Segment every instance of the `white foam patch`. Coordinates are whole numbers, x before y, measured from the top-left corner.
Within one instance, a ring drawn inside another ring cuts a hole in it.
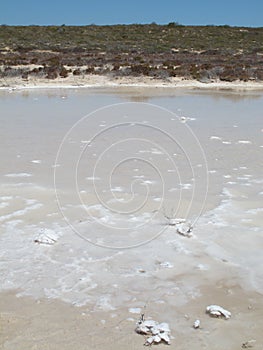
[[[125,203],[129,203],[130,201],[131,200],[121,197],[117,197],[119,198],[114,198],[107,201],[108,204]]]
[[[52,217],[57,216],[60,214],[58,212],[55,212],[47,214],[47,217]]]
[[[149,150],[139,150],[138,153],[142,154],[147,153],[151,153],[151,151]]]
[[[252,144],[252,142],[248,140],[240,140],[236,143],[241,144]]]
[[[222,138],[218,136],[212,136],[211,135],[210,140],[218,140],[222,141]]]
[[[111,305],[110,300],[111,302],[111,296],[109,295],[103,295],[105,296],[101,296],[98,300],[96,304],[96,308],[104,311],[111,311],[116,309]]]
[[[35,225],[29,226],[24,226],[20,229],[16,228],[19,223],[24,224],[21,220],[10,221],[5,225],[6,231],[6,235],[0,235],[1,253],[1,269],[0,282],[1,290],[16,289],[22,290],[17,296],[30,295],[37,297],[59,298],[65,301],[79,306],[84,305],[90,300],[90,291],[98,287],[97,281],[92,280],[93,270],[97,277],[97,264],[102,264],[101,266],[114,256],[121,255],[118,253],[114,253],[109,256],[104,257],[101,251],[96,251],[97,259],[93,259],[90,255],[91,247],[88,254],[82,241],[78,242],[77,236],[71,233],[67,240],[60,244],[60,239],[64,234],[64,230],[57,226],[44,229],[42,233],[48,236],[56,237],[57,241],[50,244],[40,244],[34,243],[34,239],[39,236],[32,232],[36,227]],[[110,304],[110,297],[101,297],[97,302],[97,307],[103,310],[110,310],[114,309]],[[99,276],[94,279],[100,280],[102,271],[100,271]],[[102,294],[100,289],[96,294],[97,296]],[[20,264],[16,264],[19,259]],[[108,274],[104,272],[105,277]],[[98,254],[102,255],[101,259]]]
[[[185,184],[180,184],[181,188],[184,190],[188,190],[192,188],[192,184],[187,183]]]
[[[11,220],[3,224],[4,227],[9,230],[13,230],[19,225],[23,224],[24,222],[23,220],[19,219],[15,220]]]
[[[206,265],[202,264],[198,264],[196,267],[198,270],[205,271],[209,270],[209,267]]]
[[[172,268],[175,266],[173,264],[168,261],[164,261],[166,262],[161,262],[159,265],[164,268]]]
[[[134,216],[130,218],[127,220],[130,222],[141,222],[142,221],[140,217],[136,216]]]
[[[111,211],[103,206],[99,204],[100,205],[95,205],[87,207],[87,212],[90,218],[91,218],[95,221],[102,224],[109,224],[113,226],[116,225],[118,225],[119,221],[119,219],[116,215],[115,217],[113,216]],[[101,242],[96,242],[99,243]]]
[[[180,120],[182,123],[186,123],[188,121],[195,121],[196,119],[197,118],[185,117],[187,116],[182,116],[181,115]]]
[[[111,188],[111,192],[118,192],[119,193],[124,192],[124,188],[119,186]]]
[[[171,188],[170,187],[169,192],[173,192],[178,191],[178,188]]]
[[[7,202],[3,202],[1,203],[0,204],[0,209],[2,209],[9,206],[9,203]]]
[[[251,178],[250,182],[256,184],[263,184],[263,179],[254,179],[252,180]]]
[[[162,200],[163,199],[159,197],[156,197],[152,199],[157,202],[161,202]]]
[[[153,149],[151,152],[151,154],[158,155],[163,155],[163,152],[159,151],[161,150]]]
[[[252,221],[253,220],[248,218],[245,218],[241,219],[241,222],[246,223],[251,223]]]
[[[239,176],[238,175],[237,180],[246,181],[248,180],[248,178],[244,176]]]
[[[247,210],[247,212],[245,213],[255,215],[259,213],[263,212],[263,208],[257,208],[253,209]]]
[[[133,178],[137,179],[141,179],[145,178],[145,175],[134,175]],[[138,169],[134,169],[134,171],[140,170]]]
[[[141,312],[141,308],[129,308],[129,312],[133,314],[140,314]]]
[[[10,174],[6,174],[5,176],[11,178],[15,178],[28,177],[32,177],[33,175],[29,173],[8,173]]]
[[[81,140],[82,145],[83,144],[87,144],[91,143],[91,140]]]
[[[37,164],[39,164],[43,161],[39,160],[32,160],[31,162]]]
[[[149,254],[149,246],[143,245],[131,250],[118,252],[99,248],[80,238],[69,229],[54,225],[44,226],[47,220],[43,217],[40,227],[44,227],[46,236],[50,237],[50,232],[56,242],[49,244],[40,244],[34,243],[34,239],[38,237],[39,229],[36,225],[27,225],[23,216],[10,217],[8,221],[2,225],[5,232],[0,235],[1,259],[0,290],[7,290],[11,288],[21,290],[21,295],[30,295],[38,298],[45,297],[61,299],[79,306],[89,304],[88,309],[93,308],[106,311],[125,306],[137,306],[133,298],[143,294],[148,295],[150,300],[162,300],[162,296],[169,291],[177,296],[179,304],[185,303],[199,291],[196,285],[188,294],[187,286],[191,285],[192,274],[198,263],[203,264],[212,272],[214,260],[230,257],[232,263],[240,264],[242,272],[242,258],[251,265],[252,258],[257,262],[257,258],[245,256],[239,259],[228,247],[227,234],[231,239],[233,227],[242,232],[246,222],[252,226],[251,217],[256,220],[254,212],[249,213],[233,206],[231,192],[224,191],[224,199],[219,206],[205,217],[200,219],[195,228],[195,238],[187,239],[177,235],[171,226],[167,232],[151,242],[151,254]],[[102,234],[96,237],[97,220],[88,220],[79,224],[90,240],[103,244],[103,238],[108,244],[108,238],[112,231],[107,231],[106,225],[102,229]],[[122,223],[119,215],[108,210],[100,204],[88,208],[93,217],[107,221],[114,220],[118,223]],[[138,223],[145,223],[147,219],[154,217],[150,207],[146,213],[124,216],[128,227],[134,227]],[[172,267],[176,268],[175,272],[182,273],[185,277],[180,283],[180,287],[176,292],[173,288],[174,284],[169,277],[173,272]],[[34,207],[39,204],[35,199],[24,199],[26,206]],[[114,239],[124,234],[126,238],[130,232],[119,230]],[[157,218],[154,223],[162,229],[162,220]],[[142,238],[149,231],[149,227],[145,226],[144,231],[140,232]],[[138,273],[139,265],[146,273]],[[162,263],[156,266],[156,257]],[[218,246],[214,243],[218,234]],[[123,287],[117,290],[113,284]],[[194,256],[202,257],[197,262]],[[202,260],[203,252],[204,250],[206,259]],[[241,218],[247,219],[241,224]],[[12,196],[7,196],[10,201]],[[248,242],[252,240],[250,235]],[[244,265],[244,271],[248,267]],[[135,233],[134,228],[131,235]]]
[[[23,209],[17,210],[12,212],[12,213],[0,216],[0,222],[1,222],[12,219],[14,218],[23,216],[29,212],[40,208],[44,205],[40,203],[36,203],[34,204],[29,206]]]
[[[102,179],[99,177],[92,176],[90,177],[89,177],[84,178],[88,181],[98,181]]]
[[[140,183],[145,185],[148,184],[146,185],[150,184],[154,184],[157,182],[150,180],[144,180]]]
[[[247,251],[251,249],[254,251],[258,245],[263,241],[260,232],[261,226],[259,218],[263,210],[262,207],[247,209],[252,203],[245,201],[240,203],[240,194],[236,193],[236,190],[232,193],[224,189],[223,194],[224,198],[219,206],[206,214],[209,226],[206,228],[205,222],[201,217],[202,225],[202,235],[206,232],[203,237],[203,241],[207,246],[206,252],[215,258],[222,260],[223,258],[231,262],[232,266],[236,266],[241,283],[248,288],[262,291],[262,286],[263,276],[260,261],[261,257],[251,254],[247,254]],[[248,192],[253,196],[253,206],[255,205],[254,190]],[[213,233],[211,235],[211,229],[213,229]],[[258,204],[261,204],[258,199]]]
[[[10,200],[14,198],[13,196],[2,196],[1,195],[0,200],[5,201],[6,201]]]

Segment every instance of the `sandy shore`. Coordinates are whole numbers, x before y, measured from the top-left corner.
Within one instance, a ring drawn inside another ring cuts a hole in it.
[[[8,350],[51,350],[94,349],[101,350],[140,349],[144,348],[144,336],[135,333],[135,328],[139,315],[129,313],[127,309],[119,309],[111,312],[91,311],[86,307],[79,308],[56,300],[36,300],[29,298],[17,298],[14,293],[2,293],[0,300],[0,348]],[[196,350],[207,349],[219,350],[228,349],[238,350],[244,348],[261,349],[262,339],[262,297],[254,293],[245,293],[239,287],[234,285],[230,286],[228,281],[223,281],[215,289],[207,286],[203,288],[204,296],[197,302],[193,300],[183,307],[173,307],[174,322],[171,329],[173,338],[171,348],[178,347],[183,350],[192,348]],[[215,299],[231,308],[233,314],[230,320],[212,318],[205,313],[205,305]],[[160,307],[160,314],[156,314],[156,308],[150,305],[145,310],[146,316],[150,315],[160,321],[164,321],[161,311],[164,307]],[[191,326],[197,317],[201,322],[201,329],[195,329]],[[160,344],[157,349],[166,349],[168,345]]]
[[[216,81],[207,83],[203,83],[196,80],[189,80],[181,78],[171,78],[164,80],[147,77],[115,77],[95,75],[75,76],[72,75],[66,78],[59,78],[52,80],[29,77],[28,81],[19,77],[9,78],[0,78],[0,89],[21,89],[44,88],[74,88],[78,87],[81,88],[94,87],[98,88],[105,87],[136,87],[169,88],[184,88],[195,89],[236,90],[244,91],[249,90],[263,90],[263,82],[246,82],[240,81],[230,82]]]

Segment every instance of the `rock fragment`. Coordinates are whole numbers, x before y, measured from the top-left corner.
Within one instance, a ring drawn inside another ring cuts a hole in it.
[[[146,335],[147,337],[144,345],[149,346],[154,344],[158,344],[162,342],[169,345],[170,343],[170,329],[168,323],[162,322],[164,323],[159,323],[153,320],[144,320],[144,316],[142,315],[139,321],[137,322],[136,329],[135,328],[136,333]]]
[[[225,309],[220,306],[216,305],[209,305],[211,306],[207,306],[206,311],[209,314],[213,317],[224,317],[225,319],[229,319],[231,316],[231,312]]]
[[[198,319],[194,322],[193,327],[194,328],[196,329],[200,328],[200,320]]]

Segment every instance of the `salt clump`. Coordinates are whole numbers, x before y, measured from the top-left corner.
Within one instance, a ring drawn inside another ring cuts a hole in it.
[[[162,342],[168,344],[169,346],[170,342],[170,329],[168,324],[163,322],[164,323],[159,323],[153,320],[144,320],[143,314],[137,324],[135,331],[139,334],[142,334],[148,336],[144,345],[149,346],[153,344],[157,344]]]
[[[226,318],[224,319],[229,319],[231,316],[231,312],[228,311],[221,307],[217,305],[209,305],[211,306],[207,306],[206,311],[208,313],[212,316],[215,317],[220,317],[222,316]]]

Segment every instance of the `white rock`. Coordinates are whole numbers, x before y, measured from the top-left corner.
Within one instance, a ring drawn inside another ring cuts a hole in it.
[[[161,334],[159,335],[161,339],[169,345],[170,343],[170,337],[168,333],[164,332],[163,333],[159,333]]]
[[[154,335],[159,335],[160,332],[159,327],[152,327],[151,329],[151,333]]]
[[[249,348],[253,348],[256,342],[256,340],[252,339],[253,340],[246,341],[246,342],[242,344],[242,348],[244,349]]]
[[[211,310],[210,313],[210,315],[217,317],[218,317],[222,316],[221,312],[217,310]]]
[[[148,338],[147,339],[145,343],[146,346],[152,345],[154,341],[154,337],[152,336]]]
[[[154,340],[154,343],[160,343],[162,339],[161,338],[159,335],[155,335],[153,336]]]
[[[170,344],[170,329],[168,324],[164,322],[162,323],[157,323],[156,321],[152,320],[143,320],[143,318],[141,318],[137,324],[135,331],[140,334],[148,335],[148,337],[144,345],[148,345],[157,344],[163,341],[164,343],[169,344]]]
[[[194,322],[193,327],[196,329],[200,327],[200,320],[198,319]]]
[[[182,224],[176,225],[177,233],[186,237],[190,237],[192,236],[192,232],[193,228],[190,224],[180,223]]]
[[[170,226],[175,226],[179,224],[181,224],[185,222],[185,219],[175,218],[171,218],[167,217],[168,221]]]
[[[159,324],[158,325],[158,329],[163,332],[170,332],[170,329],[168,323],[161,323]]]
[[[50,229],[46,229],[44,230],[40,230],[40,231],[34,240],[35,243],[50,245],[52,245],[57,242],[58,236],[58,234],[54,231]]]
[[[149,328],[156,327],[157,323],[156,321],[152,320],[147,320],[143,322],[145,326]]]
[[[149,328],[147,327],[142,323],[143,324],[138,324],[135,330],[137,333],[142,334],[148,334],[149,332]]]
[[[220,306],[216,305],[209,305],[211,306],[207,306],[206,311],[208,313],[212,316],[218,317],[223,316],[227,319],[229,319],[231,316],[231,312],[225,309]]]

